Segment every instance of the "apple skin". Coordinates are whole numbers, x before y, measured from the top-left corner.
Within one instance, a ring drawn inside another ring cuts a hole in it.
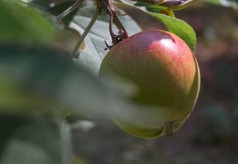
[[[101,76],[108,73],[121,78],[129,80],[137,86],[139,90],[138,94],[132,97],[133,101],[140,104],[155,107],[158,112],[157,116],[154,116],[147,124],[143,117],[136,115],[141,112],[136,112],[131,116],[133,121],[128,120],[115,116],[112,118],[115,123],[124,130],[133,135],[144,138],[154,138],[163,135],[170,135],[181,127],[192,111],[198,97],[200,88],[200,73],[197,61],[190,49],[184,41],[176,35],[169,32],[157,30],[151,30],[138,33],[122,41],[113,47],[105,57],[102,63],[99,74]],[[135,116],[141,118],[135,121]]]

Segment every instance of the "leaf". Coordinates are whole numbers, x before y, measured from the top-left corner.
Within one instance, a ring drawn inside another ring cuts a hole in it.
[[[0,132],[1,130],[0,137],[0,160],[1,158],[8,141],[16,129],[22,125],[26,123],[26,122],[25,118],[20,117],[16,116],[1,114],[0,115]]]
[[[61,135],[59,125],[56,121],[43,118],[33,118],[27,121],[29,122],[22,125],[17,128],[9,139],[1,160],[0,163],[3,164],[43,164],[41,163],[48,164],[58,164],[62,163],[63,148]],[[7,124],[4,125],[7,126]]]
[[[51,45],[52,43],[55,39],[57,33],[53,26],[49,23],[49,21],[44,18],[40,13],[33,9],[28,7],[26,7],[22,4],[16,1],[0,1],[0,12],[1,10],[0,19],[1,24],[0,29],[0,43],[11,43],[28,44],[36,44]]]
[[[65,3],[66,2],[71,1],[73,0],[51,0],[49,1],[55,4]],[[75,0],[75,1],[76,1],[77,0]]]
[[[43,107],[45,103],[41,101],[38,97],[35,97],[30,94],[25,92],[24,89],[24,88],[19,87],[13,79],[9,77],[8,72],[9,74],[8,69],[4,68],[4,67],[2,64],[0,67],[0,110],[1,112],[14,113],[20,113],[28,111],[32,111],[32,106],[37,107],[37,110],[39,107]],[[6,54],[7,56],[7,53],[0,50],[0,53]],[[14,68],[14,65],[11,66]],[[14,78],[18,78],[20,77],[16,77]]]
[[[202,0],[205,2],[211,3],[217,5],[223,6],[226,7],[230,7],[236,9],[238,9],[238,1],[236,0]]]
[[[66,56],[54,50],[43,48],[34,48],[14,47],[14,49],[10,46],[0,46],[0,75],[5,75],[0,78],[8,82],[6,83],[2,83],[2,88],[7,88],[0,91],[2,97],[6,99],[4,96],[5,94],[9,95],[8,91],[14,92],[16,96],[9,96],[9,100],[7,103],[1,102],[0,107],[1,111],[10,112],[29,112],[34,111],[50,113],[51,112],[47,106],[55,104],[57,106],[65,106],[79,113],[85,113],[91,115],[101,116],[105,117],[105,114],[100,111],[111,110],[114,106],[113,102],[119,99],[118,93],[100,81],[100,80],[80,66],[76,66],[66,61]],[[111,98],[116,100],[108,102]],[[24,102],[18,101],[24,99]],[[8,87],[9,82],[11,85]]]
[[[34,48],[26,49],[23,47],[15,47],[13,50],[11,46],[0,46],[0,71],[1,75],[6,75],[0,78],[8,82],[8,83],[1,83],[3,84],[8,84],[10,81],[10,86],[6,85],[1,88],[9,88],[1,91],[3,98],[7,91],[17,92],[16,96],[10,99],[12,103],[0,104],[2,110],[4,109],[12,109],[14,106],[11,104],[18,104],[18,98],[22,101],[22,97],[26,97],[25,100],[26,105],[19,106],[18,108],[25,107],[29,106],[29,110],[37,108],[38,110],[40,102],[47,103],[47,99],[49,98],[53,101],[65,97],[70,96],[65,99],[71,99],[71,95],[75,95],[75,98],[85,97],[87,101],[86,102],[82,102],[82,107],[80,100],[79,101],[80,107],[92,108],[90,104],[87,99],[87,95],[94,97],[94,92],[101,89],[100,86],[101,85],[98,79],[80,67],[78,68],[74,66],[70,63],[66,62],[66,56],[62,58],[56,55],[62,54],[56,51],[50,49],[44,48]],[[33,98],[39,102],[39,104],[29,104]],[[74,92],[75,87],[79,89],[79,93]],[[46,102],[40,100],[41,94],[43,94],[43,98]],[[105,92],[99,92],[99,94],[103,94],[107,92],[105,88]],[[84,86],[81,90],[80,86]],[[34,93],[37,93],[34,97]],[[91,89],[94,88],[94,91]],[[69,92],[74,91],[71,93]]]
[[[106,48],[105,41],[110,39],[111,38],[109,32],[109,16],[102,13],[102,14],[95,23],[87,37],[85,39],[85,46],[84,50],[80,52],[80,57],[81,58],[73,60],[77,63],[80,63],[86,66],[86,68],[89,68],[93,73],[98,74],[99,69],[102,61],[107,52],[103,49]],[[75,29],[81,33],[82,34],[90,21],[96,8],[95,4],[89,1],[87,1],[85,7],[80,9],[70,25],[70,27]],[[119,18],[129,35],[132,35],[141,31],[141,29],[137,24],[136,22],[131,19],[128,15],[124,16],[120,16]],[[114,31],[117,32],[118,28],[117,30],[114,26]]]
[[[146,8],[142,7],[135,6],[134,3],[131,3],[125,0],[115,0],[129,6],[134,7],[143,11],[148,14],[149,14],[158,20],[165,24],[169,31],[175,34],[184,40],[193,52],[195,52],[196,44],[196,35],[192,27],[185,22],[179,19],[164,15],[164,14],[157,13],[151,12],[146,10]]]
[[[142,7],[142,6],[147,8],[145,9],[150,12],[159,13],[167,15],[173,17],[175,17],[174,12],[172,10],[167,7],[158,5],[152,5],[148,3],[137,2],[133,5],[137,6]]]

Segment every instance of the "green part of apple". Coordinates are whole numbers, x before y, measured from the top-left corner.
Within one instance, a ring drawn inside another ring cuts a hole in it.
[[[170,135],[181,127],[192,111],[198,97],[200,86],[200,73],[198,64],[196,58],[187,45],[181,38],[169,32],[157,30],[151,30],[138,33],[122,41],[113,47],[103,60],[100,70],[100,77],[106,74],[110,74],[118,78],[128,80],[133,83],[138,87],[138,93],[132,97],[132,100],[138,104],[145,105],[149,107],[155,107],[156,111],[140,111],[146,109],[139,109],[132,112],[124,118],[123,116],[112,115],[112,120],[127,132],[136,136],[146,138],[154,138],[163,135]],[[154,112],[153,116],[149,112]],[[121,112],[125,112],[123,108]],[[140,116],[142,112],[144,116]]]

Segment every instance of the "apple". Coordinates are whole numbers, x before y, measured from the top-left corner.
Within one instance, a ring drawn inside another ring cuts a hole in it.
[[[101,76],[108,74],[125,79],[135,84],[138,88],[138,94],[132,97],[133,102],[155,108],[157,110],[157,114],[147,115],[152,118],[144,117],[138,114],[144,113],[146,115],[146,113],[150,114],[151,110],[142,109],[143,113],[140,108],[131,115],[131,121],[129,116],[125,119],[116,116],[111,119],[121,128],[129,133],[139,137],[148,138],[154,138],[163,135],[172,135],[174,131],[178,130],[189,116],[192,111],[198,97],[200,86],[200,73],[197,61],[193,53],[184,41],[176,35],[166,31],[156,30],[151,30],[138,33],[120,42],[113,47],[105,57],[102,62],[99,74]],[[141,118],[135,121],[135,117]]]

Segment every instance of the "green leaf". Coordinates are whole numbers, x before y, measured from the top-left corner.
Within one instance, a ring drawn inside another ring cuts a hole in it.
[[[54,41],[56,36],[56,32],[55,28],[51,25],[49,21],[44,18],[39,12],[29,7],[27,7],[22,3],[18,1],[0,1],[0,12],[1,10],[0,19],[0,24],[1,22],[0,31],[0,43],[9,43],[32,44],[51,45],[53,41]]]
[[[19,87],[14,80],[14,77],[12,80],[11,76],[8,75],[8,69],[4,68],[2,67],[4,66],[0,66],[0,110],[1,112],[14,113],[30,111],[33,109],[29,107],[35,106],[33,107],[40,107],[44,106],[45,103],[41,101],[38,97],[35,97],[30,94],[25,92],[24,89],[24,88]],[[0,50],[0,53],[5,53],[6,55],[8,54]],[[11,66],[14,68],[14,65]]]
[[[133,5],[135,4],[124,0],[115,0],[129,6],[134,7],[143,11],[148,14],[149,14],[158,20],[165,24],[169,31],[175,34],[184,40],[193,52],[195,52],[196,44],[196,35],[192,27],[185,22],[179,19],[168,16],[167,16],[163,14],[147,11],[146,8]]]

